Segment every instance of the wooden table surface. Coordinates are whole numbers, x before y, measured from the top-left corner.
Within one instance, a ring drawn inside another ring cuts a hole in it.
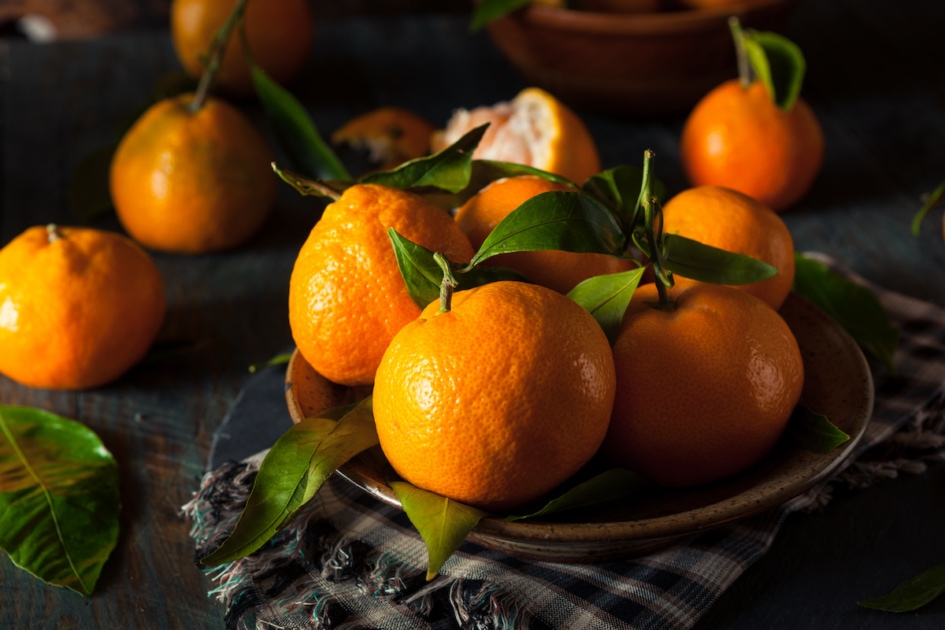
[[[256,239],[234,252],[201,256],[154,255],[166,281],[169,312],[161,337],[190,349],[140,366],[109,386],[76,393],[28,389],[0,376],[0,403],[36,406],[82,421],[97,432],[118,460],[121,476],[121,536],[92,598],[49,587],[0,558],[0,628],[223,628],[222,608],[206,594],[210,584],[196,566],[187,523],[180,514],[203,473],[213,434],[245,382],[249,365],[272,356],[291,344],[286,311],[287,287],[294,256],[322,207],[282,186],[276,213]],[[909,223],[923,195],[945,179],[945,49],[940,44],[945,5],[937,0],[914,0],[909,10],[897,10],[889,0],[809,0],[800,4],[785,32],[806,51],[809,67],[804,93],[824,125],[828,148],[822,175],[807,198],[785,217],[799,248],[825,251],[881,285],[945,306],[945,254],[940,213],[929,219],[918,239],[909,234]],[[90,153],[116,140],[123,125],[149,98],[157,78],[178,68],[166,30],[156,28],[43,45],[0,39],[0,243],[4,244],[32,224],[76,223],[68,202],[72,176]],[[457,106],[475,106],[510,98],[524,86],[482,34],[469,35],[465,15],[446,13],[411,16],[337,17],[320,21],[310,67],[293,89],[326,134],[353,116],[383,104],[399,104],[442,124]],[[905,496],[939,505],[945,479],[938,468],[925,477],[899,480],[845,499],[827,509],[824,538],[842,547],[845,529],[870,532],[879,521],[888,536],[834,552],[856,558],[876,576],[902,574],[895,545],[915,564],[920,557],[945,562],[941,544],[931,553],[905,523],[890,529],[890,503]],[[848,627],[850,601],[840,601],[838,617],[799,616],[798,607],[762,587],[774,585],[800,598],[806,595],[779,568],[798,554],[776,542],[767,571],[737,583],[702,627],[774,627],[785,619],[832,622],[818,627]],[[657,151],[657,175],[674,191],[685,187],[675,148],[683,117],[624,120],[581,112],[599,143],[604,165],[639,164],[644,148]],[[925,627],[926,617],[878,617],[877,627]],[[788,523],[787,541],[802,547],[810,544],[805,524]],[[104,218],[93,225],[119,230],[115,218]],[[917,526],[940,532],[941,520]],[[259,114],[254,103],[241,104],[252,117]]]

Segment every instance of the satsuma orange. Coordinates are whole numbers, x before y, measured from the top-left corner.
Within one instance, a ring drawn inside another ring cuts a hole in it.
[[[143,358],[161,327],[166,309],[164,290],[160,273],[148,254],[131,240],[117,233],[93,229],[51,226],[30,228],[0,249],[0,372],[20,383],[31,387],[51,389],[82,389],[95,387],[115,380]]]
[[[242,244],[257,232],[268,216],[275,201],[277,180],[271,169],[273,157],[266,140],[239,110],[221,99],[210,97],[195,111],[192,107],[194,95],[185,94],[160,101],[147,110],[126,133],[113,156],[110,172],[110,189],[117,216],[129,235],[150,249],[193,254],[223,250]]]
[[[678,487],[708,483],[737,473],[760,461],[778,441],[802,392],[804,376],[803,360],[795,337],[781,316],[755,296],[721,285],[701,284],[682,290],[669,290],[670,303],[660,307],[655,284],[638,287],[613,348],[618,383],[612,420],[601,451],[618,464],[638,472],[665,486]]]
[[[332,143],[338,145],[346,144],[358,149],[366,149],[369,153],[369,159],[382,170],[389,170],[407,161],[429,154],[432,136],[436,128],[425,119],[403,108],[389,106],[379,108],[353,118],[333,133],[331,137]]]
[[[249,0],[245,6],[244,23],[246,37],[253,60],[275,81],[285,84],[298,75],[308,60],[314,37],[314,23],[309,3],[305,0]],[[234,9],[237,0],[172,0],[170,11],[170,27],[174,49],[185,71],[195,79],[201,76],[205,68],[205,57],[214,38]],[[245,96],[253,93],[254,87],[239,36],[230,36],[216,80],[217,87],[231,94]]]
[[[387,230],[392,227],[404,237],[431,250],[442,252],[451,261],[468,263],[474,253],[468,240],[448,213],[412,193],[384,186],[367,184],[350,186],[337,200],[328,205],[300,250],[291,275],[289,290],[289,319],[293,337],[300,352],[315,370],[332,381],[348,385],[370,385],[387,345],[401,327],[418,317],[421,309],[412,301],[400,272]]]
[[[670,234],[678,234],[718,248],[756,258],[777,268],[777,274],[765,280],[735,287],[760,298],[777,310],[786,298],[792,287],[795,273],[793,240],[789,229],[781,217],[760,202],[739,192],[716,186],[702,186],[685,190],[670,199],[663,208],[663,232]],[[680,288],[697,282],[675,274],[676,283]]]
[[[580,184],[600,170],[600,158],[595,140],[579,116],[549,93],[533,87],[521,91],[511,102],[501,102],[491,106],[482,106],[470,110],[460,109],[455,112],[443,130],[434,134],[431,142],[433,151],[437,151],[455,142],[467,132],[489,122],[487,130],[473,154],[473,158],[506,161],[534,167],[559,175]]]
[[[394,338],[383,357],[375,383],[373,404],[380,446],[397,473],[416,486],[489,511],[503,511],[539,497],[569,478],[594,456],[606,432],[614,396],[613,358],[607,338],[590,314],[567,297],[539,285],[505,281],[454,293],[450,310],[441,313],[439,302],[427,306],[420,318],[404,327]]]

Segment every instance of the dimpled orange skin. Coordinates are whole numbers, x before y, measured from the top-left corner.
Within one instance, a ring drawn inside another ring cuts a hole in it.
[[[120,234],[93,229],[60,227],[51,241],[47,227],[32,227],[6,245],[0,252],[0,372],[20,383],[34,388],[75,390],[95,387],[115,380],[144,357],[160,328],[165,315],[166,305],[161,275],[149,256],[137,244]]]
[[[797,202],[808,192],[822,166],[825,148],[823,132],[812,110],[800,97],[789,112],[782,111],[771,99],[762,82],[753,82],[746,90],[736,78],[722,84],[708,93],[693,109],[685,123],[682,134],[680,156],[686,174],[692,186],[717,185],[734,189],[753,197],[777,212],[783,211]]]
[[[511,268],[533,282],[565,294],[582,281],[594,276],[629,270],[634,264],[629,260],[603,254],[566,252],[555,250],[544,250],[531,252],[516,252],[493,257],[483,262],[487,265]],[[489,234],[506,216],[527,200],[541,193],[551,191],[572,191],[568,186],[534,176],[519,176],[495,181],[471,198],[458,209],[455,219],[477,251]]]
[[[244,23],[253,60],[276,82],[285,84],[300,73],[309,57],[314,38],[312,14],[307,0],[249,0],[245,6]],[[172,0],[170,11],[170,26],[173,45],[179,60],[187,74],[196,80],[205,71],[202,59],[208,52],[211,42],[236,5],[236,0]],[[245,96],[253,93],[254,87],[238,33],[235,29],[231,33],[216,81],[217,87],[234,95]]]
[[[596,452],[606,432],[613,403],[615,380],[610,346],[602,330],[590,314],[567,297],[541,286],[515,282],[498,282],[453,294],[451,311],[440,314],[438,302],[427,306],[420,318],[404,327],[394,338],[378,370],[372,401],[381,448],[398,474],[416,486],[491,512],[501,512],[546,494],[580,469]]]
[[[401,327],[418,317],[420,309],[411,299],[399,270],[387,229],[391,226],[404,237],[433,251],[441,251],[450,261],[468,263],[473,253],[472,247],[448,213],[414,194],[388,187],[368,184],[349,187],[336,202],[329,204],[300,250],[290,278],[289,295],[289,319],[294,340],[300,352],[315,370],[330,380],[344,385],[365,385],[373,383],[375,371],[389,342]]]
[[[698,485],[736,474],[761,460],[777,443],[801,394],[804,377],[803,362],[797,342],[784,320],[760,300],[725,286],[705,284],[672,293],[678,301],[675,311],[665,312],[646,304],[658,300],[654,284],[638,288],[613,348],[618,385],[610,428],[601,451],[617,464],[644,474],[663,486],[678,487]]]
[[[188,110],[193,94],[185,94],[159,102],[146,111],[123,137],[112,160],[110,172],[110,189],[117,216],[130,236],[150,249],[177,253],[196,254],[230,249],[245,242],[258,231],[268,216],[275,201],[277,180],[271,169],[272,154],[264,138],[241,112],[221,99],[209,98],[195,114]]]
[[[721,249],[750,256],[772,265],[778,269],[777,275],[760,282],[735,286],[735,288],[755,295],[777,310],[785,300],[792,287],[795,273],[794,247],[791,233],[781,217],[756,200],[736,191],[714,186],[704,186],[685,190],[669,200],[663,208],[663,229],[665,233],[681,235]],[[681,288],[698,282],[675,274],[676,286]]]

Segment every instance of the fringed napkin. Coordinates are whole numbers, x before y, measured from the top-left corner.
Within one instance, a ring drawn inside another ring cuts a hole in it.
[[[880,367],[873,370],[876,388],[874,415],[854,458],[830,480],[776,509],[696,536],[684,542],[637,559],[585,565],[527,561],[466,542],[431,583],[425,582],[426,551],[422,541],[402,512],[381,503],[337,477],[331,479],[293,523],[252,556],[206,571],[213,586],[209,593],[225,604],[227,628],[307,628],[323,629],[374,628],[388,630],[466,628],[522,630],[567,629],[671,629],[692,627],[736,578],[768,550],[784,518],[791,512],[821,508],[829,502],[834,485],[862,488],[901,472],[922,473],[928,461],[945,459],[945,309],[870,285],[902,334],[895,376]],[[265,451],[244,460],[226,462],[206,474],[183,513],[191,519],[197,559],[212,551],[231,531],[243,507]],[[843,270],[837,270],[858,282],[866,282]]]

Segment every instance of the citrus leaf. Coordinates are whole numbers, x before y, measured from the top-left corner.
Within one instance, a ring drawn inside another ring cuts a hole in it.
[[[250,68],[257,96],[262,105],[277,140],[295,169],[310,177],[351,181],[352,178],[338,158],[321,136],[316,126],[304,108],[290,92],[268,77],[266,73],[253,63]]]
[[[874,294],[866,288],[831,271],[826,265],[796,253],[795,258],[795,274],[793,290],[816,305],[845,329],[863,350],[884,364],[890,371],[894,371],[894,356],[899,340],[899,331],[892,323],[887,313]]]
[[[393,228],[388,228],[388,233],[393,245],[399,269],[408,289],[408,293],[416,305],[422,309],[439,298],[441,285],[443,278],[443,271],[434,260],[434,252],[402,236]],[[462,290],[501,280],[526,280],[519,274],[511,270],[497,267],[476,267],[462,274],[457,289]]]
[[[525,515],[505,517],[509,521],[515,521],[528,519],[564,511],[595,506],[628,496],[649,485],[648,481],[642,476],[635,472],[623,469],[611,469],[595,476],[571,488],[558,497],[550,501],[538,511]]]
[[[483,0],[475,4],[470,29],[475,32],[479,30],[488,23],[518,9],[523,8],[530,4],[531,0]]]
[[[777,33],[738,29],[737,37],[741,37],[745,52],[754,74],[765,86],[768,93],[777,106],[784,111],[790,111],[800,94],[806,68],[806,62],[800,48],[790,40]]]
[[[933,192],[925,196],[923,204],[913,219],[911,227],[913,235],[918,236],[922,222],[927,214],[936,206],[945,201],[945,181],[943,181]]]
[[[273,163],[272,167],[277,176],[292,187],[300,194],[304,196],[314,196],[326,198],[333,200],[337,199],[353,183],[340,180],[324,181],[307,177]]]
[[[259,363],[251,364],[248,369],[251,374],[266,368],[270,367],[289,364],[288,363],[291,358],[292,354],[290,351],[285,353],[280,353],[263,362]]]
[[[67,186],[66,194],[67,204],[72,214],[81,224],[87,224],[112,212],[113,207],[109,184],[109,171],[112,158],[117,145],[107,145],[94,150],[82,159],[71,174]]]
[[[465,189],[469,184],[472,172],[472,155],[488,126],[487,124],[469,131],[453,144],[432,155],[408,161],[391,170],[372,173],[361,178],[360,182],[379,184],[401,189],[430,188],[456,193]]]
[[[641,168],[625,165],[621,165],[601,172],[592,176],[582,187],[585,193],[589,194],[608,207],[613,209],[624,221],[627,228],[632,229],[635,223],[638,212],[638,201],[643,184],[643,172]],[[666,192],[664,184],[658,180],[651,180],[651,194],[661,200],[665,198]]]
[[[478,509],[430,492],[423,490],[403,481],[392,481],[390,484],[409,519],[424,541],[428,554],[428,566],[426,576],[428,581],[436,576],[446,561],[462,544],[469,533],[487,513]]]
[[[861,606],[872,609],[890,612],[909,612],[914,611],[933,601],[945,591],[945,564],[941,564],[927,570],[897,586],[886,595],[857,602]]]
[[[787,431],[791,438],[803,448],[812,452],[820,454],[827,454],[850,439],[850,436],[835,425],[824,415],[816,413],[802,405],[797,405],[793,411],[787,427]]]
[[[204,566],[215,566],[247,556],[260,548],[291,520],[303,506],[311,500],[332,473],[353,457],[378,443],[373,417],[370,397],[355,405],[328,410],[317,417],[307,418],[291,427],[276,442],[264,458],[243,511],[234,529],[217,549],[200,560]]]
[[[677,234],[663,234],[663,264],[665,268],[684,277],[700,281],[731,285],[747,284],[764,280],[774,276],[777,272],[777,268],[767,263],[749,256],[720,249]]]
[[[619,332],[624,314],[646,268],[641,267],[623,272],[598,276],[582,281],[569,292],[568,296],[591,313],[601,326],[612,346]]]
[[[469,264],[470,269],[492,256],[519,251],[558,250],[574,252],[591,252],[622,256],[625,249],[626,239],[613,214],[597,201],[582,193],[549,191],[530,198],[510,213],[493,229]]]
[[[117,464],[95,433],[80,423],[42,410],[25,407],[0,406],[0,548],[10,556],[14,564],[49,584],[67,588],[86,596],[91,595],[105,563],[117,543],[120,511]]]

